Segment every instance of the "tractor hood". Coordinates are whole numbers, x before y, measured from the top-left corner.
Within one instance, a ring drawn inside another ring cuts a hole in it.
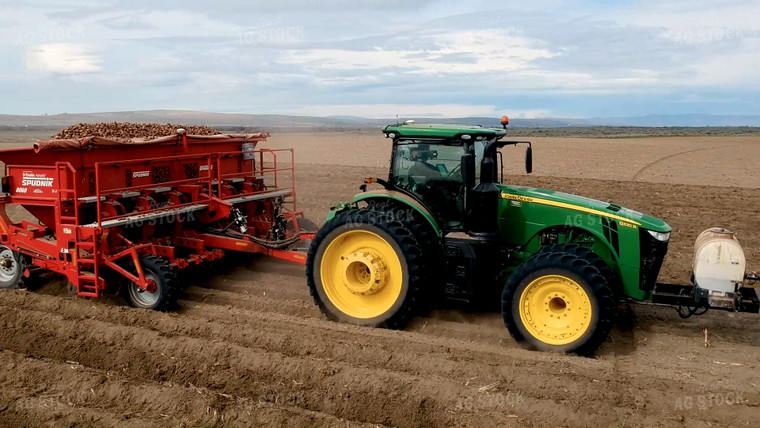
[[[621,221],[625,221],[652,231],[666,233],[671,232],[671,227],[662,220],[645,214],[609,203],[584,197],[557,191],[518,186],[506,186],[500,185],[501,198],[558,207],[579,212],[593,214]]]

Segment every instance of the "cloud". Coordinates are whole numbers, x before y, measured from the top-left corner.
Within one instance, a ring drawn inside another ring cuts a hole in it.
[[[760,3],[735,0],[696,0],[607,2],[571,0],[536,0],[521,3],[480,0],[427,0],[413,3],[397,0],[301,0],[221,1],[211,9],[201,0],[158,2],[143,0],[73,1],[31,1],[2,5],[0,33],[0,91],[7,98],[6,113],[51,111],[54,104],[49,94],[52,87],[62,108],[70,111],[98,109],[122,110],[180,107],[208,110],[320,114],[385,114],[385,110],[409,110],[412,115],[512,114],[582,116],[647,114],[658,109],[684,113],[695,111],[759,113],[758,96],[760,36]],[[82,97],[83,88],[94,94],[121,93],[121,97]]]
[[[424,49],[412,47],[410,49],[386,49],[382,47],[369,47],[365,50],[327,49],[292,50],[285,53],[280,59],[281,63],[299,65],[312,70],[359,70],[363,71],[394,68],[403,73],[428,74],[481,74],[495,72],[508,72],[529,69],[533,61],[540,58],[550,58],[556,54],[537,43],[519,35],[513,35],[505,30],[472,30],[420,35],[421,42],[431,47]]]
[[[30,70],[63,74],[78,74],[98,72],[103,69],[99,64],[99,57],[94,50],[84,45],[65,43],[53,43],[31,46],[27,48],[26,59],[27,68]]]
[[[292,106],[287,109],[296,114],[315,116],[343,116],[348,115],[381,118],[410,117],[456,117],[479,116],[493,116],[498,113],[495,106],[477,105],[439,104],[428,105],[400,104],[350,104],[345,105],[297,106]]]

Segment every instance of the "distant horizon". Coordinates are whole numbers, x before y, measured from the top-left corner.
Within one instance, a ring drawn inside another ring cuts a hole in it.
[[[380,115],[367,116],[361,115],[333,114],[329,115],[286,113],[271,113],[236,111],[226,111],[200,110],[184,108],[173,109],[169,108],[146,108],[148,109],[125,110],[120,109],[96,111],[75,111],[49,112],[33,114],[0,113],[0,117],[5,116],[22,116],[39,117],[69,115],[95,115],[106,114],[163,112],[180,113],[193,113],[227,115],[235,115],[299,117],[362,119],[382,120],[396,119],[396,116]],[[485,118],[500,118],[505,115],[512,120],[559,120],[563,119],[574,120],[605,119],[622,119],[634,117],[652,117],[656,116],[671,117],[703,116],[712,117],[758,117],[760,114],[717,114],[692,112],[668,114],[660,114],[652,113],[629,116],[539,116],[531,117],[511,116],[508,111],[500,115],[467,115],[461,116],[439,115],[415,115],[397,116],[400,121],[403,117],[407,120],[417,118],[436,119]]]
[[[200,124],[206,124],[220,126],[249,126],[250,121],[256,121],[257,126],[278,127],[362,127],[412,119],[433,122],[477,122],[487,126],[499,126],[500,116],[462,116],[456,117],[411,115],[395,117],[375,117],[340,115],[263,114],[257,113],[231,113],[184,109],[180,110],[166,109],[148,109],[144,110],[98,111],[83,113],[62,112],[31,115],[16,115],[0,114],[0,126],[48,126],[52,127],[79,122],[146,122]],[[760,115],[719,115],[694,113],[696,114],[654,114],[626,117],[599,117],[579,118],[557,117],[510,117],[512,124],[521,127],[597,127],[601,126],[628,127],[760,127]]]

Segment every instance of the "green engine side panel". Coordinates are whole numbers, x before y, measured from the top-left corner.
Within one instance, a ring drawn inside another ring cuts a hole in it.
[[[501,185],[498,216],[500,233],[505,243],[525,246],[526,252],[531,253],[539,250],[538,234],[548,229],[571,227],[585,232],[594,238],[594,251],[609,263],[612,268],[620,274],[625,295],[642,301],[647,298],[647,293],[639,289],[640,240],[639,228],[670,230],[669,226],[659,220],[628,210],[615,207],[616,211],[608,209],[609,204],[572,195],[547,193],[539,189]],[[618,223],[618,252],[605,237],[602,218]]]

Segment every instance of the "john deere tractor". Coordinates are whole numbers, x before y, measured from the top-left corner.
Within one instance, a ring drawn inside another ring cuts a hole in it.
[[[502,119],[503,128],[415,124],[410,121],[385,127],[383,133],[394,143],[388,179],[368,178],[353,201],[332,207],[325,224],[311,243],[307,264],[307,282],[314,300],[329,319],[353,324],[402,329],[419,310],[440,297],[470,302],[499,298],[505,326],[516,340],[537,349],[590,354],[603,342],[611,329],[619,300],[623,298],[672,305],[692,313],[716,304],[700,287],[656,283],[672,229],[664,221],[613,204],[564,193],[503,183],[503,146],[526,145],[525,163],[528,174],[532,169],[532,149],[529,141],[505,141],[507,118]],[[734,298],[735,310],[758,311],[757,297],[753,289],[744,289],[746,299]],[[367,190],[371,183],[382,187],[376,190]]]

